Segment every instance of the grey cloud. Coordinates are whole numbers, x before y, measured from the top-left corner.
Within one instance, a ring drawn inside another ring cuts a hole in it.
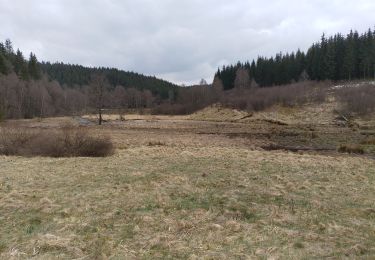
[[[281,0],[258,1],[252,0],[234,0],[230,1],[214,0],[199,1],[195,0],[140,0],[136,1],[122,0],[49,0],[39,1],[17,0],[0,0],[0,39],[11,38],[15,46],[27,52],[34,51],[41,60],[69,62],[93,66],[108,66],[157,76],[179,83],[194,83],[205,77],[209,82],[218,66],[242,60],[255,59],[258,55],[269,56],[281,51],[293,51],[300,47],[303,51],[313,42],[318,40],[323,32],[330,34],[338,32],[347,33],[351,28],[363,31],[374,25],[373,16],[375,9],[375,3],[370,0],[347,1],[343,0],[326,1],[320,0],[313,1]]]

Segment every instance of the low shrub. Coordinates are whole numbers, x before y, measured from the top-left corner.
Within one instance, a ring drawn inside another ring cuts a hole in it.
[[[305,81],[281,86],[274,86],[255,88],[234,88],[230,90],[222,91],[218,91],[211,87],[196,86],[194,87],[180,88],[177,100],[170,102],[162,103],[155,107],[151,112],[153,114],[182,115],[191,114],[212,104],[219,103],[226,107],[242,110],[255,111],[262,111],[274,105],[280,105],[290,107],[301,105],[308,103],[322,103],[326,100],[327,92],[332,84],[328,81],[314,82],[316,81]]]
[[[363,148],[359,145],[351,145],[343,144],[339,146],[338,151],[339,152],[343,153],[356,154],[364,154],[365,152]]]
[[[147,144],[147,146],[165,146],[166,144],[166,143],[159,141],[149,141]]]
[[[365,116],[371,114],[375,112],[375,86],[370,84],[365,84],[351,87],[344,87],[336,90],[336,95],[338,99],[342,104],[342,109],[340,112],[348,117],[352,116],[354,114],[361,116]]]
[[[21,129],[14,127],[1,127],[0,130],[0,154],[3,155],[18,155],[22,153],[24,153],[24,149],[29,145],[27,144],[37,136],[36,131],[29,129]]]
[[[91,135],[89,133],[86,129],[67,126],[60,129],[32,129],[9,127],[4,127],[0,128],[0,154],[5,155],[32,156],[59,157],[104,157],[112,155],[114,152],[114,147],[111,141],[108,137],[99,137]]]
[[[281,105],[285,107],[293,107],[309,103],[322,103],[326,100],[327,92],[332,83],[328,82],[312,82],[308,81],[306,82],[302,82],[281,86],[265,87],[253,89],[234,89],[226,92],[226,95],[222,97],[220,102],[226,106],[229,107],[242,110],[255,111],[261,111],[266,109],[275,105]]]

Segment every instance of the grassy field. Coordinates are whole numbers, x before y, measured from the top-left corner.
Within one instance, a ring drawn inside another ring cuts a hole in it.
[[[0,259],[7,259],[248,259],[343,259],[375,259],[375,162],[369,144],[365,155],[340,154],[332,150],[324,152],[307,151],[294,153],[287,151],[266,151],[260,147],[276,143],[310,147],[327,146],[333,148],[345,142],[360,143],[371,135],[372,124],[362,129],[339,128],[328,118],[326,123],[318,125],[307,122],[282,124],[264,118],[264,114],[255,116],[253,121],[241,121],[246,115],[239,116],[234,122],[204,119],[202,113],[189,117],[132,116],[126,122],[110,122],[101,127],[87,126],[93,134],[110,135],[117,149],[115,155],[105,158],[44,158],[0,157]],[[22,127],[58,127],[62,121],[75,121],[68,118],[11,122]]]

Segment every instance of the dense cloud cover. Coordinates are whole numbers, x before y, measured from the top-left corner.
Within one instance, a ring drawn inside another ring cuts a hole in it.
[[[211,81],[218,66],[255,58],[259,55],[269,56],[281,51],[293,51],[299,48],[304,50],[320,38],[323,32],[329,35],[337,32],[348,33],[351,28],[363,31],[374,26],[375,1],[371,0],[308,0],[271,0],[267,1],[249,0],[234,0],[230,1],[218,0],[47,0],[40,1],[18,0],[0,0],[0,40],[11,39],[15,46],[26,52],[34,51],[40,60],[51,61],[60,61],[92,66],[108,66],[157,76],[178,83],[197,83],[201,77]]]

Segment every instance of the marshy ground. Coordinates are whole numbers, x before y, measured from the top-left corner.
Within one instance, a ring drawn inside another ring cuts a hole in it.
[[[286,109],[253,115],[217,108],[208,109],[191,116],[147,116],[129,115],[124,122],[111,120],[114,116],[103,126],[85,125],[94,134],[111,136],[116,148],[115,155],[104,158],[48,158],[0,157],[0,259],[156,259],[257,259],[269,259],[351,258],[371,259],[375,256],[375,168],[373,134],[375,124],[370,120],[344,125],[337,121],[336,116],[321,106],[292,112]],[[20,127],[55,128],[67,121],[77,123],[73,118],[53,118],[40,121],[30,120],[10,122]],[[348,144],[361,145],[365,153],[361,155],[336,153],[337,146]]]

